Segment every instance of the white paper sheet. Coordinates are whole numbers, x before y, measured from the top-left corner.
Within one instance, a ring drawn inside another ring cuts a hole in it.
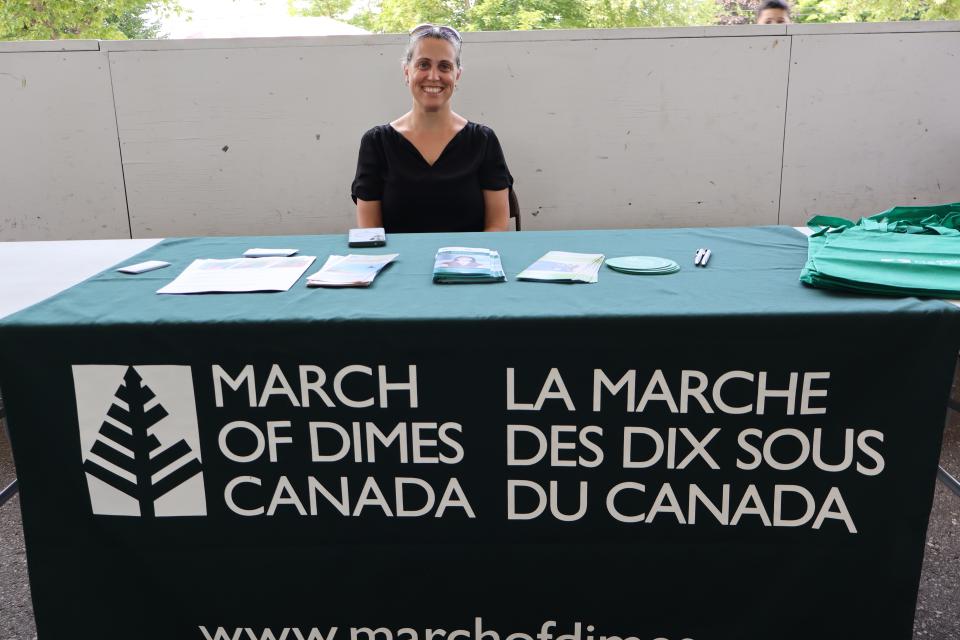
[[[179,294],[225,292],[287,291],[303,274],[315,259],[314,255],[289,257],[240,258],[223,260],[207,259],[197,259],[169,284],[158,290],[157,294]]]

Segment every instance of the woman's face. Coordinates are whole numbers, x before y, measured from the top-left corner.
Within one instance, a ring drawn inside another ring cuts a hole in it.
[[[460,70],[456,65],[456,52],[452,43],[442,39],[426,37],[419,40],[415,45],[410,62],[405,65],[403,69],[405,79],[410,89],[414,102],[428,111],[435,111],[447,106],[460,76]]]

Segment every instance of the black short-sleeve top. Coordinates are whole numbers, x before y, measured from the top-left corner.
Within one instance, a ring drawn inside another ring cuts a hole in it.
[[[498,138],[490,128],[470,121],[450,141],[433,165],[429,165],[413,144],[388,124],[372,128],[363,135],[360,146],[357,169],[351,192],[354,200],[380,201],[384,228],[387,233],[483,231],[485,224],[483,190],[503,190],[513,185]]]

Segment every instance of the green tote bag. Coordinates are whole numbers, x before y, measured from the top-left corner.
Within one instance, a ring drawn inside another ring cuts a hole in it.
[[[837,217],[815,216],[807,224],[816,231],[808,240],[808,257],[800,277],[801,282],[814,287],[885,295],[960,298],[960,203],[924,207],[895,207],[856,222]]]

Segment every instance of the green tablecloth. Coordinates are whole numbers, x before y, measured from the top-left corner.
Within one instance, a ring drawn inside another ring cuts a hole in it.
[[[524,640],[537,636],[668,638],[909,638],[948,391],[960,337],[960,310],[940,301],[864,297],[803,288],[796,279],[806,257],[806,238],[788,228],[755,228],[392,236],[387,248],[352,251],[400,253],[369,290],[313,290],[300,283],[283,293],[162,296],[153,294],[195,258],[227,258],[255,246],[294,247],[319,259],[349,251],[343,236],[169,239],[129,262],[162,258],[172,267],[132,277],[108,271],[0,323],[0,372],[22,493],[22,510],[40,638],[223,638],[310,637],[337,640],[392,640],[443,628],[445,637]],[[564,285],[516,281],[513,276],[548,250],[666,256],[683,267],[677,275],[640,277],[602,269],[597,285]],[[446,244],[499,249],[509,283],[434,286],[430,280],[434,252]],[[714,251],[707,269],[692,266],[698,247]]]
[[[171,267],[133,277],[108,270],[83,285],[29,311],[23,320],[31,324],[145,323],[156,324],[254,322],[433,321],[548,318],[586,316],[603,319],[767,315],[877,313],[917,307],[917,300],[891,301],[865,297],[826,295],[797,286],[797,276],[806,256],[806,238],[790,227],[739,228],[735,229],[630,230],[480,234],[411,234],[391,236],[388,247],[377,249],[348,249],[345,236],[310,236],[170,239],[124,263],[157,258],[172,263]],[[307,273],[317,270],[328,254],[397,252],[401,255],[366,291],[306,289],[301,281],[288,292],[239,295],[151,296],[196,258],[236,258],[247,248],[260,245],[297,247],[302,255],[317,255],[318,261]],[[515,281],[513,276],[551,249],[614,255],[654,255],[674,259],[683,270],[666,278],[638,278],[603,268],[599,283],[589,286],[562,287]],[[430,282],[436,248],[454,243],[458,246],[478,246],[499,249],[509,284],[478,288],[438,287]],[[694,252],[703,245],[714,250],[708,268],[693,267]]]

